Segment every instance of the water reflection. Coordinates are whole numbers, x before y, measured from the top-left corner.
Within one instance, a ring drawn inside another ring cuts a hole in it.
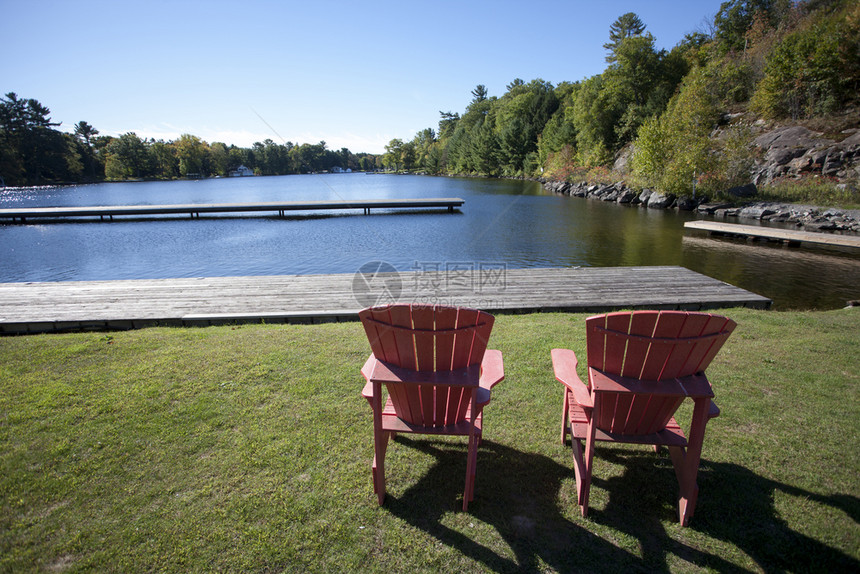
[[[697,271],[758,293],[775,293],[772,297],[779,308],[835,308],[844,306],[847,301],[860,298],[860,258],[837,250],[826,251],[813,248],[801,248],[765,243],[747,243],[741,240],[713,238],[701,235],[684,235],[683,240],[684,253],[681,264]]]

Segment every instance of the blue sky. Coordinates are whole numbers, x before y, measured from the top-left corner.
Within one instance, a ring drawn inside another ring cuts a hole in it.
[[[0,91],[40,100],[67,132],[82,119],[107,136],[135,131],[139,136],[170,140],[184,133],[246,147],[270,137],[275,142],[316,143],[324,139],[329,149],[349,148],[353,152],[381,153],[392,138],[409,139],[426,127],[438,128],[439,111],[463,112],[477,83],[486,85],[490,96],[502,96],[512,79],[541,79],[554,83],[579,80],[602,72],[610,24],[623,13],[637,12],[661,48],[672,48],[686,33],[705,28],[723,0],[528,0],[520,1],[322,0],[166,1],[0,0],[3,55],[0,59]]]

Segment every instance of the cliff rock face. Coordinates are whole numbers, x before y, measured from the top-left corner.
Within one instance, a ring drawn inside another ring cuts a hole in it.
[[[839,142],[823,137],[822,133],[814,132],[802,126],[788,126],[765,132],[755,138],[754,143],[763,153],[753,175],[753,182],[757,185],[765,185],[780,177],[790,178],[817,175],[835,178],[841,181],[857,181],[860,177],[860,129],[845,130],[849,136]]]

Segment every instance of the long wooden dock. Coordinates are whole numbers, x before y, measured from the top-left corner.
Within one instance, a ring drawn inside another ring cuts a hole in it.
[[[649,267],[506,269],[503,265],[438,272],[398,272],[376,275],[364,274],[308,275],[30,283],[0,283],[0,333],[13,334],[90,329],[119,330],[159,325],[199,326],[237,322],[322,322],[356,320],[358,311],[371,304],[396,301],[425,304],[444,304],[477,307],[491,312],[602,311],[616,309],[675,309],[694,310],[742,306],[768,309],[772,300],[681,267]]]
[[[860,249],[860,236],[852,235],[841,235],[829,233],[810,232],[769,227],[764,227],[738,224],[698,220],[685,222],[684,227],[688,229],[707,231],[712,234],[726,236],[755,238],[786,243],[793,246],[798,246],[804,243],[856,249]]]
[[[277,213],[283,217],[287,211],[345,210],[360,209],[367,215],[371,209],[445,208],[450,212],[464,204],[465,200],[458,198],[424,198],[420,199],[331,200],[304,202],[276,202],[196,204],[140,205],[108,206],[11,208],[0,209],[0,218],[24,222],[28,219],[52,219],[76,217],[96,217],[112,219],[116,216],[172,215],[180,214],[199,218],[201,213],[239,213],[260,212]]]

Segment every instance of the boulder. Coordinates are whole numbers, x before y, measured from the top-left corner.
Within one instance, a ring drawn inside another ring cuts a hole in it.
[[[760,205],[755,205],[751,206],[745,207],[740,210],[739,217],[751,219],[757,219],[759,220],[766,216],[776,214],[777,211],[768,206]]]
[[[648,197],[647,208],[657,208],[664,209],[670,207],[675,201],[675,194],[665,194],[658,192],[654,192]]]
[[[731,208],[719,208],[714,211],[714,216],[723,218],[728,217],[738,217],[741,211],[741,208],[733,207]]]
[[[629,189],[624,189],[620,194],[617,199],[617,203],[622,204],[632,203],[637,197],[636,193]]]
[[[732,204],[728,203],[702,203],[698,205],[697,210],[700,213],[712,215],[716,210],[720,209],[724,209],[732,207]]]
[[[822,133],[814,132],[802,126],[790,126],[777,129],[763,134],[759,136],[754,140],[756,145],[762,148],[809,148],[818,145],[833,145],[834,141],[821,138]]]
[[[802,156],[805,152],[805,150],[801,148],[770,148],[765,155],[765,160],[772,165],[784,165],[795,158]]]
[[[693,211],[697,206],[697,202],[693,199],[687,196],[682,196],[677,199],[676,207],[680,210],[685,211]]]

